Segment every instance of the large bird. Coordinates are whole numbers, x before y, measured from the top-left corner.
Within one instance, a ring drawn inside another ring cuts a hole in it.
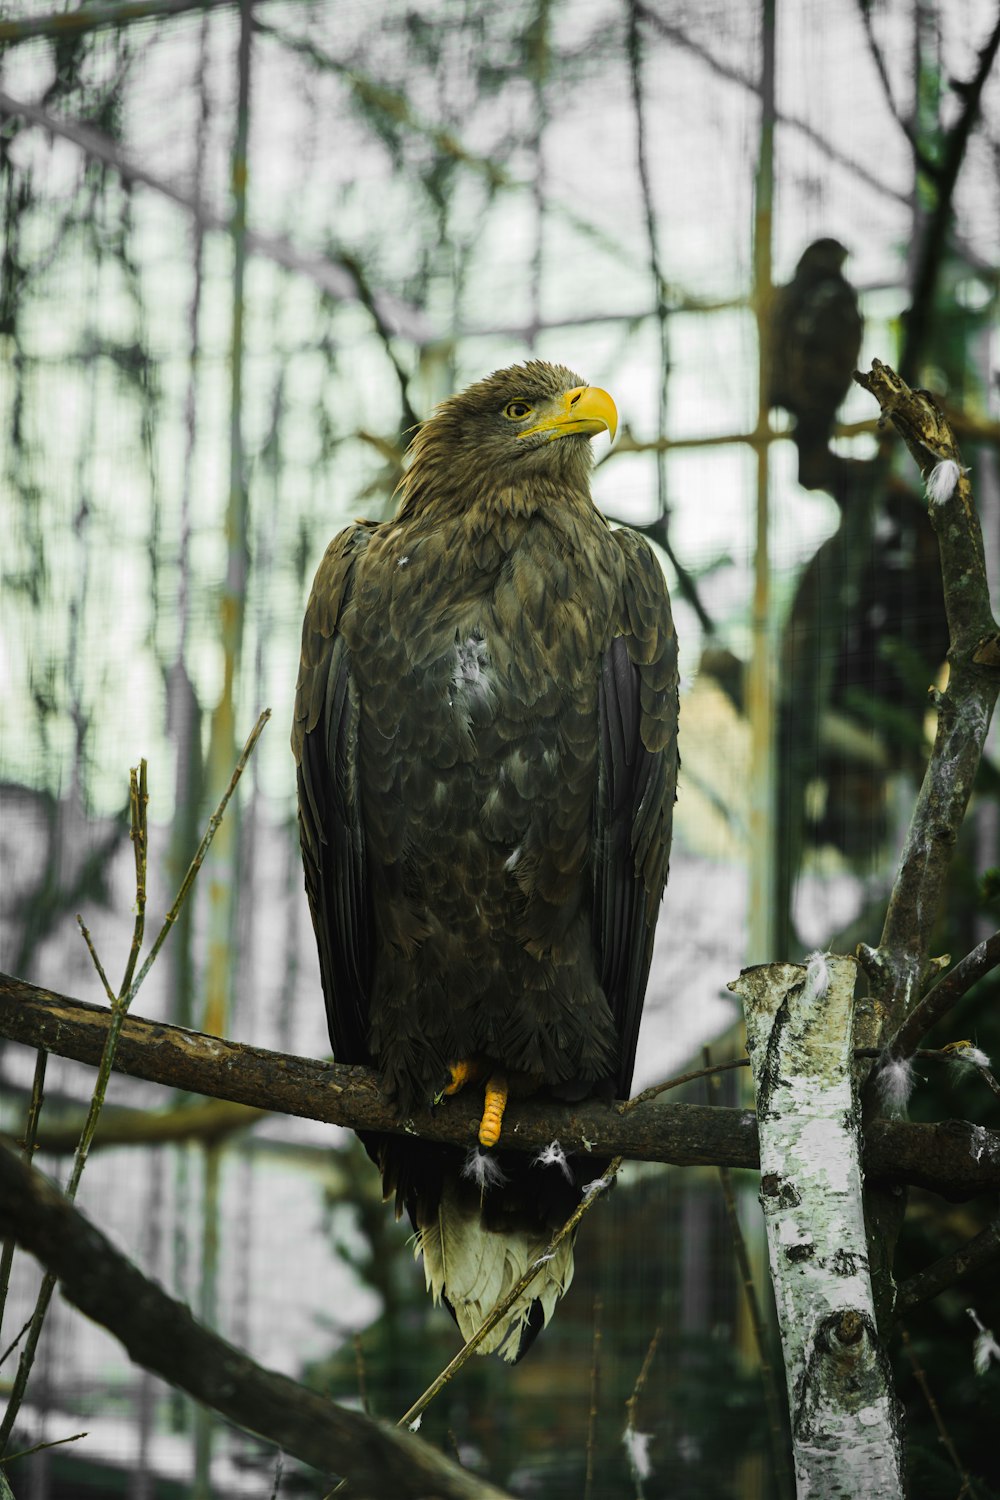
[[[666,879],[677,771],[677,648],[663,572],[651,547],[631,530],[613,530],[591,501],[591,436],[617,425],[613,400],[562,366],[535,361],[496,372],[444,403],[416,435],[394,520],[354,523],[333,539],[320,565],[306,613],[293,731],[304,865],[335,1059],[372,1065],[402,1116],[465,1087],[483,1089],[480,1147],[470,1152],[401,1135],[361,1135],[382,1173],[384,1191],[412,1220],[428,1287],[470,1338],[575,1206],[601,1164],[552,1148],[536,1158],[502,1148],[503,1110],[511,1094],[570,1099],[628,1094],[660,896]],[[480,1348],[516,1360],[544,1325],[572,1277],[572,1244],[568,1240]]]
[[[863,326],[856,293],[841,271],[849,252],[834,238],[822,238],[810,244],[802,253],[791,281],[775,292],[771,323],[769,404],[787,410],[795,419],[794,437],[807,467],[826,451],[838,408],[850,389],[860,350]]]

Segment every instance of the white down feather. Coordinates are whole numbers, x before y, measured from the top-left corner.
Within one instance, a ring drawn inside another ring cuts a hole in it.
[[[415,1256],[423,1255],[426,1286],[437,1304],[444,1295],[453,1308],[463,1340],[471,1338],[532,1262],[546,1251],[549,1237],[524,1231],[500,1233],[483,1228],[477,1208],[460,1205],[453,1185],[446,1182],[436,1220],[420,1228],[415,1237]],[[567,1236],[499,1324],[477,1348],[477,1354],[497,1353],[507,1361],[514,1361],[533,1301],[541,1302],[546,1325],[558,1300],[570,1286],[574,1269],[572,1240]]]

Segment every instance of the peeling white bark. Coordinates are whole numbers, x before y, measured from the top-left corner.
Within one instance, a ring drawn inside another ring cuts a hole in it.
[[[798,1500],[902,1500],[901,1439],[887,1359],[878,1341],[863,1215],[859,1112],[851,1081],[856,961],[849,957],[829,957],[822,975],[814,958],[809,967],[778,963],[746,970],[730,986],[743,1000],[757,1103],[761,1165],[761,1196],[787,1380]]]

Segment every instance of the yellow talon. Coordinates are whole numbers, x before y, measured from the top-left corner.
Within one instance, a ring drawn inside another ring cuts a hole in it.
[[[508,1082],[505,1074],[498,1072],[492,1075],[485,1087],[485,1105],[479,1129],[479,1141],[481,1145],[488,1148],[496,1145],[499,1140],[501,1132],[502,1120],[508,1097]]]
[[[472,1081],[477,1077],[480,1070],[478,1065],[473,1059],[463,1059],[449,1065],[450,1081],[443,1091],[443,1096],[452,1096],[461,1090],[468,1082]]]

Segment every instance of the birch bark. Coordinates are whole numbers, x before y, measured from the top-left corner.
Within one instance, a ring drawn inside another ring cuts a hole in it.
[[[798,1500],[895,1500],[903,1495],[900,1428],[887,1359],[878,1341],[864,1221],[860,1159],[860,1113],[851,1078],[856,961],[851,957],[814,958],[809,965],[775,964],[748,969],[730,986],[743,1000],[757,1103],[761,1165],[761,1196],[787,1381]]]

